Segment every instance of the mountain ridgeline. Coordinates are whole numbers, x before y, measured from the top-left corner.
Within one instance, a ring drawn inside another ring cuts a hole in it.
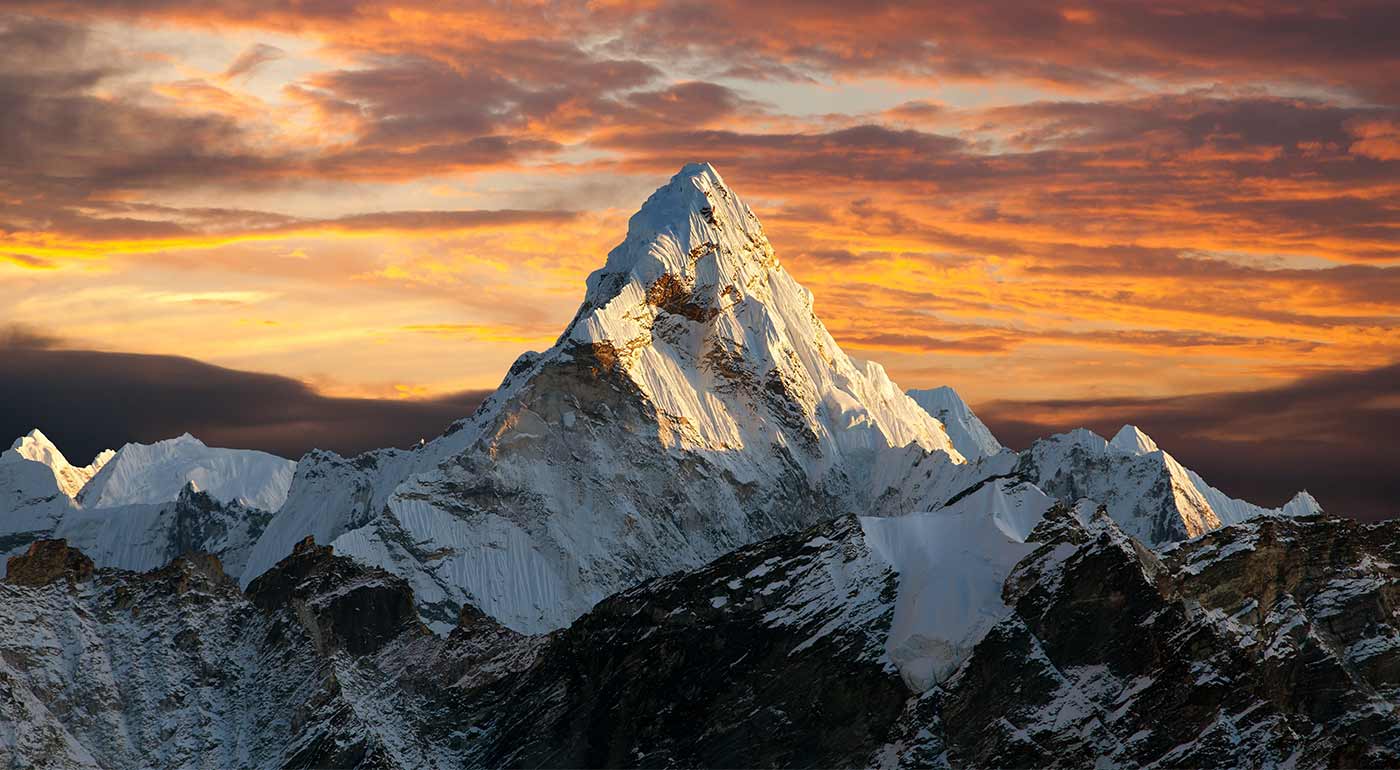
[[[0,763],[54,767],[846,766],[1393,765],[1400,762],[1397,526],[1332,518],[1304,491],[1278,509],[1232,499],[1129,425],[1109,440],[1082,429],[1041,439],[1021,453],[1006,449],[951,388],[902,392],[879,365],[848,357],[817,318],[814,298],[782,267],[755,214],[708,164],[690,164],[654,193],[630,220],[626,237],[588,279],[580,308],[551,349],[523,354],[483,406],[422,446],[345,457],[318,449],[293,462],[259,452],[210,448],[188,435],[150,445],[130,444],[77,468],[36,429],[0,456],[0,552],[9,556],[0,604]]]

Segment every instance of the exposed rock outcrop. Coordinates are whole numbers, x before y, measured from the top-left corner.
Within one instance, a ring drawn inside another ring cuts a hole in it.
[[[16,585],[40,586],[62,580],[70,585],[90,580],[94,570],[93,561],[78,550],[69,547],[65,539],[52,540],[41,540],[31,543],[25,554],[8,558],[6,581]]]
[[[249,599],[261,609],[291,608],[323,655],[340,648],[356,656],[376,652],[388,642],[405,633],[426,634],[427,630],[418,619],[411,590],[405,581],[381,569],[363,566],[347,558],[334,555],[332,546],[316,546],[314,538],[308,537],[296,545],[292,554],[249,585],[247,592]]]

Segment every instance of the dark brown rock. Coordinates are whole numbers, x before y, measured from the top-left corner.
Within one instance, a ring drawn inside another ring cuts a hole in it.
[[[68,547],[66,539],[36,541],[30,545],[26,553],[8,558],[6,581],[17,585],[40,586],[65,579],[70,586],[80,582],[86,582],[92,578],[94,567],[93,561],[77,549]]]
[[[258,608],[268,611],[290,610],[323,653],[341,650],[357,655],[376,652],[391,640],[405,633],[428,634],[418,617],[412,592],[405,580],[382,569],[361,565],[348,558],[336,556],[331,546],[317,546],[312,537],[307,537],[295,546],[292,554],[252,582],[247,588],[247,596]]]

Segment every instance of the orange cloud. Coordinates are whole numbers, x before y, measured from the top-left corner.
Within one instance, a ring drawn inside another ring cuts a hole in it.
[[[1400,320],[1400,77],[1393,16],[1365,2],[1278,14],[1269,3],[1079,4],[1070,7],[975,9],[956,4],[875,6],[852,25],[847,7],[757,3],[431,5],[426,3],[282,4],[71,3],[37,0],[0,26],[0,127],[0,299],[5,321],[58,317],[83,340],[140,340],[148,353],[181,352],[199,324],[210,358],[342,385],[434,393],[493,384],[521,346],[546,343],[571,315],[585,276],[622,236],[627,212],[684,161],[712,160],[760,213],[785,264],[816,293],[819,312],[844,344],[880,357],[911,386],[963,378],[974,398],[1013,394],[1027,382],[1071,393],[1143,383],[1179,392],[1395,360]],[[233,297],[258,297],[256,324]],[[94,18],[129,35],[91,35]],[[972,83],[982,95],[972,101],[956,86]],[[977,377],[981,367],[1015,376]]]

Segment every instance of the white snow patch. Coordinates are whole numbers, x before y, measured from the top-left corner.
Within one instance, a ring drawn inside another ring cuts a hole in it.
[[[900,517],[860,519],[871,552],[888,562],[899,575],[899,589],[887,645],[888,653],[912,688],[922,691],[949,677],[980,639],[1010,611],[1001,598],[1002,585],[1014,565],[1037,547],[1024,541],[1054,501],[1029,484],[992,483],[943,510]]]
[[[233,501],[266,511],[277,511],[286,499],[296,465],[291,461],[261,451],[211,448],[187,433],[179,437],[146,445],[133,443],[125,445],[93,477],[79,494],[79,502],[86,508],[102,508],[134,504],[167,502],[176,499],[185,485],[193,481],[201,491],[222,502]]]

